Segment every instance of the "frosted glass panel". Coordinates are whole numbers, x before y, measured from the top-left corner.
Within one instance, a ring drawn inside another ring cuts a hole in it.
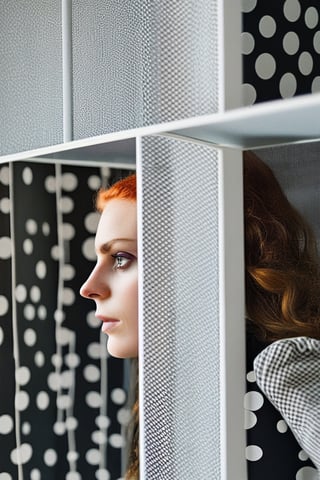
[[[62,76],[61,43],[61,19],[60,2],[54,2],[47,0],[33,0],[27,1],[20,0],[13,2],[1,2],[0,29],[0,56],[1,60],[0,79],[0,97],[1,101],[0,116],[0,155],[7,154],[62,142]]]
[[[217,1],[201,0],[188,0],[181,2],[151,2],[147,0],[137,0],[133,2],[121,2],[114,0],[103,2],[96,0],[89,3],[84,0],[80,0],[73,5],[74,127],[75,139],[89,136],[182,118],[216,112],[218,103],[218,64]]]
[[[150,138],[142,139],[142,183],[143,291],[143,360],[141,381],[143,386],[143,413],[142,426],[144,437],[144,450],[145,476],[148,480],[171,479],[179,480],[207,478],[220,480],[221,443],[220,434],[220,364],[218,234],[218,153],[213,149],[205,146],[193,145],[165,138]]]

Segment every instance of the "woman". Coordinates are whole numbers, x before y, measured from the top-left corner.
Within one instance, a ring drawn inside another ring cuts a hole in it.
[[[249,351],[253,340],[255,355],[276,340],[300,335],[320,338],[320,302],[318,294],[320,285],[316,243],[311,231],[302,218],[287,200],[270,168],[251,152],[245,152],[244,157],[244,206],[246,273],[246,303],[248,327]],[[138,291],[136,201],[136,176],[130,176],[118,182],[109,189],[100,191],[98,195],[97,206],[101,216],[96,237],[97,264],[81,290],[82,295],[96,302],[97,316],[102,322],[102,331],[108,334],[108,350],[111,355],[124,358],[138,356],[138,316],[137,295]],[[134,406],[134,423],[132,447],[127,478],[138,479],[138,400]]]
[[[95,301],[96,305],[96,317],[102,321],[102,331],[108,335],[107,347],[110,354],[115,357],[124,358],[136,358],[138,354],[138,276],[137,251],[136,177],[132,175],[116,183],[109,189],[100,191],[97,198],[97,207],[101,214],[95,240],[95,246],[97,257],[97,263],[91,274],[80,290],[82,296]],[[132,439],[128,470],[126,476],[128,480],[135,480],[139,478],[138,457],[138,402],[136,389],[136,399],[133,409]]]

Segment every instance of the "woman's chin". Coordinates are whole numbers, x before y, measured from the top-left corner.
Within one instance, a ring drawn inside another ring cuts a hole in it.
[[[120,358],[124,359],[129,358],[137,358],[138,356],[138,350],[137,346],[125,344],[125,345],[121,344],[110,337],[109,336],[107,344],[107,348],[109,355],[115,358]]]

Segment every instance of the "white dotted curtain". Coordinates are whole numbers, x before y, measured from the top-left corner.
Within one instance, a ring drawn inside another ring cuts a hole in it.
[[[243,57],[243,100],[245,105],[250,105],[254,103],[279,98],[288,98],[296,95],[320,91],[320,6],[318,0],[273,0],[269,1],[259,0],[242,0],[243,20],[242,47]]]
[[[106,336],[100,334],[100,322],[94,317],[94,303],[81,298],[78,293],[81,285],[94,265],[95,257],[93,245],[98,216],[94,209],[94,195],[101,184],[119,176],[122,172],[96,168],[59,166],[34,163],[16,163],[0,167],[0,374],[2,380],[0,402],[0,480],[35,480],[95,478],[99,480],[110,480],[121,478],[121,451],[125,441],[125,428],[131,415],[126,405],[126,393],[124,381],[126,363],[107,357]]]

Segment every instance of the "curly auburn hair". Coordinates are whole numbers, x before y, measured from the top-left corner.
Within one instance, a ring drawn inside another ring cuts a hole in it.
[[[295,336],[308,336],[320,338],[320,276],[316,240],[308,224],[289,202],[270,168],[252,152],[245,152],[243,158],[244,186],[245,267],[246,271],[246,304],[248,324],[260,339],[268,342],[283,338]]]

